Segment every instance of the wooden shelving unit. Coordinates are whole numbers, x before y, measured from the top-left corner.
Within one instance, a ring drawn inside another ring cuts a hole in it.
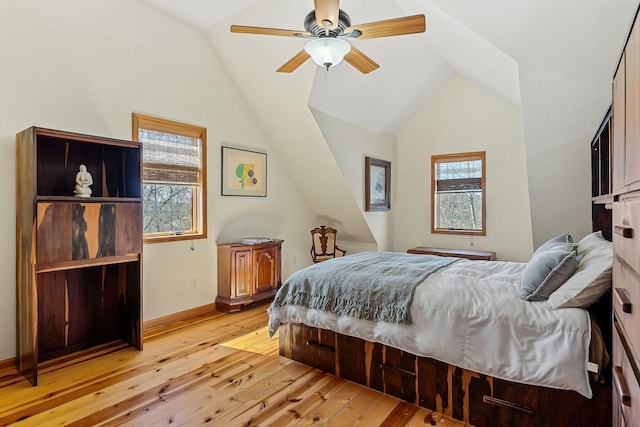
[[[121,340],[137,348],[142,349],[142,219],[141,148],[139,143],[41,128],[32,127],[17,134],[17,212],[16,221],[17,287],[17,362],[19,371],[33,384],[37,385],[38,364],[46,360],[110,341]],[[74,197],[75,177],[82,163],[93,176],[92,198]]]
[[[613,324],[612,331],[613,341],[611,354],[613,391],[612,395],[613,409],[613,426],[623,426],[640,425],[640,314],[637,309],[640,304],[640,241],[637,236],[640,226],[640,32],[639,7],[632,27],[613,80],[613,177],[612,190],[614,195],[613,208],[613,249],[614,253],[612,273],[613,277],[612,288]]]
[[[591,144],[592,199],[592,230],[596,231],[600,229],[606,239],[611,240],[611,235],[613,192],[613,172],[612,109],[610,108],[606,114]]]

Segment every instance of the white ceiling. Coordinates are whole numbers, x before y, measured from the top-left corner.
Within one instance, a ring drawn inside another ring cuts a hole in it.
[[[526,61],[540,63],[541,68],[556,69],[563,73],[575,63],[571,57],[609,49],[613,39],[617,42],[628,27],[609,32],[608,24],[618,22],[622,10],[631,20],[638,0],[557,0],[551,1],[510,0],[342,0],[339,6],[350,15],[353,25],[420,13],[427,16],[427,33],[378,39],[350,41],[380,64],[381,68],[364,76],[345,63],[331,70],[328,76],[310,61],[297,70],[298,74],[310,69],[316,74],[308,98],[310,106],[373,131],[393,135],[455,74],[460,74],[482,85],[517,106],[522,103],[518,69]],[[233,44],[232,52],[243,57],[233,59],[234,65],[254,69],[253,78],[261,81],[264,87],[282,79],[274,70],[303,48],[305,40],[272,36],[232,34],[227,30],[230,24],[249,25],[302,30],[304,17],[313,7],[313,0],[141,0],[207,33],[214,46]],[[611,79],[612,66],[599,66],[584,71],[584,79]],[[216,48],[225,63],[230,62],[223,49]],[[586,43],[585,35],[598,35]],[[290,78],[292,86],[299,80]]]
[[[545,228],[551,223],[563,224],[560,220],[548,221],[546,205],[551,193],[563,198],[556,181],[563,168],[562,159],[548,155],[568,147],[586,157],[589,151],[583,148],[595,132],[611,101],[611,80],[640,0],[341,0],[340,7],[348,13],[354,25],[421,13],[428,19],[426,33],[376,39],[350,41],[379,64],[379,69],[364,76],[345,62],[332,68],[326,77],[323,69],[308,61],[291,74],[274,71],[304,47],[305,39],[230,33],[229,26],[233,24],[302,30],[305,16],[313,7],[313,0],[140,0],[202,31],[289,171],[297,180],[311,207],[318,216],[340,218],[348,241],[370,242],[373,238],[356,200],[351,195],[311,111],[316,110],[379,134],[394,136],[454,76],[461,74],[522,110],[534,239],[552,233]],[[576,183],[588,182],[587,168],[580,167],[570,181]],[[575,212],[568,208],[565,221],[570,225]],[[586,211],[580,205],[574,211]]]
[[[312,87],[307,95],[308,105],[322,111],[378,133],[394,134],[455,74],[461,74],[492,90],[497,94],[516,105],[520,104],[517,62],[470,29],[470,23],[463,24],[460,20],[439,8],[436,2],[416,0],[343,0],[339,6],[350,15],[353,25],[421,13],[427,16],[427,33],[376,39],[350,41],[381,65],[380,69],[364,76],[345,63],[331,69],[328,76],[310,61],[294,72],[299,74],[311,70],[314,74]],[[206,31],[215,47],[224,39],[225,44],[233,44],[235,58],[231,61],[225,56],[224,49],[216,49],[225,62],[255,70],[253,77],[268,86],[284,77],[274,70],[304,47],[305,41],[301,39],[229,33],[229,23],[302,30],[304,17],[313,7],[312,0],[246,0],[222,1],[200,0],[142,0],[189,24]],[[467,0],[456,3],[464,13],[479,6]],[[292,86],[297,79],[285,74]],[[473,4],[472,8],[464,8],[462,3]],[[441,7],[447,6],[448,2],[443,1]],[[485,24],[479,18],[478,25]]]

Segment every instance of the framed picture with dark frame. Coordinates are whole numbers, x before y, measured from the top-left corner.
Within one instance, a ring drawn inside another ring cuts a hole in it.
[[[365,157],[365,211],[386,211],[390,210],[391,171],[391,162],[369,157]]]
[[[222,146],[221,185],[221,196],[242,196],[267,197],[267,153],[226,146]]]

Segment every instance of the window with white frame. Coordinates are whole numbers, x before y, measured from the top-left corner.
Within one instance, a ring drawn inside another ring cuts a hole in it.
[[[142,143],[143,163],[143,221],[145,242],[171,241],[185,239],[206,238],[206,128],[133,113],[133,139]]]
[[[485,151],[432,156],[432,233],[486,235],[486,206],[485,199],[486,193],[485,182]]]

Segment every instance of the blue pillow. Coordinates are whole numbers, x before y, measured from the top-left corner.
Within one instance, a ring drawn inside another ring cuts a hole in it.
[[[574,242],[572,237],[570,233],[565,233],[554,237],[550,239],[541,245],[536,251],[545,251],[551,249],[563,249],[568,251],[571,250],[577,250],[578,245]]]
[[[578,267],[575,249],[565,250],[561,248],[554,248],[543,250],[539,248],[534,254],[529,262],[524,269],[521,284],[521,299],[528,301],[540,301],[547,300],[551,294],[561,286],[565,281],[571,277]]]

